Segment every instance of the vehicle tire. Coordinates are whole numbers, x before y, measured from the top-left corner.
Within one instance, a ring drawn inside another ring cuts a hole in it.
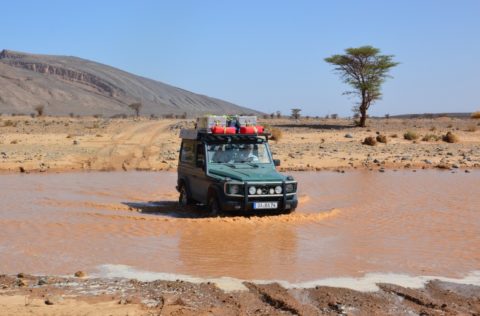
[[[185,207],[194,203],[190,196],[187,189],[185,184],[182,183],[180,186],[179,191],[180,192],[179,199],[179,204],[181,207]]]
[[[218,216],[221,211],[220,205],[219,205],[217,197],[215,195],[211,195],[208,201],[208,208],[209,216],[214,217]]]

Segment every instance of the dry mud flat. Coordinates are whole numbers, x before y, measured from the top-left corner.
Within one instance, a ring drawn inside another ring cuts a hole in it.
[[[480,315],[480,287],[439,281],[430,281],[422,289],[412,289],[390,284],[377,284],[378,290],[374,292],[360,292],[348,289],[319,286],[312,288],[295,288],[287,289],[276,283],[260,284],[244,282],[246,290],[241,291],[225,292],[210,282],[197,284],[181,281],[163,281],[143,282],[125,279],[106,279],[41,277],[22,274],[18,276],[0,276],[0,315],[7,315]]]
[[[276,126],[284,133],[278,142],[272,141],[271,146],[275,157],[282,159],[282,170],[367,169],[394,168],[480,168],[480,120],[443,117],[434,119],[370,119],[368,128],[355,128],[349,120],[306,119],[295,121],[286,119],[262,120],[261,124]],[[27,171],[116,170],[176,170],[180,140],[178,136],[180,128],[193,126],[193,120],[155,119],[124,119],[47,117],[33,118],[25,116],[0,116],[0,171]],[[387,144],[379,143],[375,146],[361,145],[366,136],[376,138],[377,134],[386,136]],[[453,132],[458,139],[458,143],[445,143],[440,138],[448,132]],[[418,135],[418,140],[407,140],[402,136],[409,131]]]

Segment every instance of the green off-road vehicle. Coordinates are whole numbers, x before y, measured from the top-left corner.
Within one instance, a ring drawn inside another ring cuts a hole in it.
[[[280,165],[280,161],[273,159],[268,143],[269,135],[265,133],[257,134],[215,134],[209,131],[203,131],[196,129],[183,129],[180,135],[182,139],[178,168],[178,179],[177,189],[180,194],[179,203],[183,206],[200,203],[208,206],[210,215],[214,216],[222,212],[251,213],[292,213],[296,208],[298,203],[297,196],[297,183],[292,177],[280,174],[275,167]]]

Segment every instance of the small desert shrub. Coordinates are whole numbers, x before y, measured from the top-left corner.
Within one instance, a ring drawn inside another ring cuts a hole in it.
[[[386,144],[387,142],[387,136],[383,135],[378,135],[376,138],[376,140],[377,142]]]
[[[440,140],[440,137],[434,134],[429,134],[425,135],[422,139],[422,141],[428,142],[432,141],[436,141]]]
[[[117,114],[113,115],[109,118],[116,119],[126,119],[127,117],[127,115],[125,114]]]
[[[374,137],[366,137],[362,143],[362,144],[371,146],[375,146],[377,142]]]
[[[479,111],[472,113],[471,116],[472,119],[480,119],[480,111]]]
[[[434,130],[435,132],[437,128],[434,126],[432,126],[429,130],[433,132]]]
[[[18,140],[13,140],[9,143],[12,144],[17,144],[18,142]]]
[[[13,121],[10,120],[6,120],[3,125],[5,127],[16,127],[17,123]]]
[[[457,136],[450,132],[446,132],[448,133],[442,137],[442,140],[448,143],[455,143],[459,142],[459,138]]]
[[[450,124],[446,127],[448,128],[452,128],[453,126],[454,125]]]
[[[37,113],[37,116],[43,116],[45,108],[44,105],[38,105],[34,107],[34,109]]]
[[[417,140],[419,138],[418,134],[414,133],[416,132],[411,131],[407,131],[404,135],[404,139],[409,140]]]
[[[393,138],[398,138],[398,134],[391,134],[390,137]]]
[[[477,130],[477,126],[473,125],[471,125],[467,127],[466,131],[469,132],[475,132]]]
[[[278,142],[283,136],[283,133],[281,129],[273,127],[274,128],[270,128],[269,130],[271,134],[271,139]]]

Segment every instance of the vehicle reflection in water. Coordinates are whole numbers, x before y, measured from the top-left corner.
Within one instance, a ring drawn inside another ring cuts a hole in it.
[[[165,172],[133,172],[9,175],[0,175],[0,273],[27,273],[69,274],[78,270],[92,272],[102,264],[122,264],[146,271],[177,273],[203,277],[231,276],[241,279],[275,279],[296,282],[330,277],[361,276],[369,272],[385,272],[460,277],[480,267],[480,217],[479,171],[455,174],[432,170],[418,172],[404,171],[383,173],[354,171],[343,174],[330,172],[312,173],[292,173],[299,182],[299,207],[295,214],[276,216],[207,218],[201,209],[179,209],[176,204],[178,194],[174,189],[177,174]]]
[[[296,257],[291,255],[296,252],[297,244],[295,228],[288,225],[244,223],[238,223],[238,219],[230,221],[226,220],[190,228],[180,232],[178,248],[181,270],[191,275],[198,275],[211,277],[220,276],[231,276],[234,271],[237,277],[243,279],[268,278],[274,278],[279,275],[292,275],[297,268]]]

